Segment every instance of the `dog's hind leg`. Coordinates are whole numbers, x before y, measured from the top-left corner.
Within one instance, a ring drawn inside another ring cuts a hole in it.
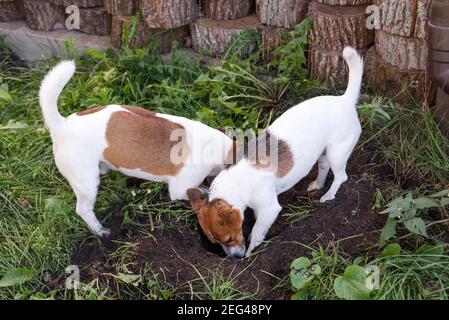
[[[315,181],[312,182],[309,186],[307,190],[309,192],[319,190],[324,187],[325,181],[328,174],[330,168],[329,163],[325,154],[324,154],[319,158],[318,163],[318,175]]]
[[[109,235],[110,231],[102,226],[95,216],[94,210],[98,189],[100,172],[98,163],[95,163],[91,161],[86,162],[81,159],[71,158],[79,161],[75,164],[73,160],[61,159],[55,158],[56,163],[61,173],[69,182],[77,198],[76,208],[76,212],[88,226],[92,233],[93,233],[100,237]]]

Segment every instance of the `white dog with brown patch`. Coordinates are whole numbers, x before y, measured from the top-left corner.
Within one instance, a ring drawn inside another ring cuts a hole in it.
[[[347,181],[346,164],[361,134],[361,128],[356,109],[361,86],[363,71],[363,61],[354,48],[347,47],[342,54],[349,67],[349,82],[345,94],[341,96],[321,96],[306,101],[288,110],[271,125],[258,139],[255,147],[249,146],[249,154],[241,159],[236,165],[222,171],[215,179],[210,188],[208,195],[204,195],[199,189],[190,189],[188,193],[193,209],[197,213],[201,227],[211,241],[222,245],[227,254],[231,256],[241,257],[245,255],[245,243],[242,233],[242,223],[245,209],[249,207],[254,210],[256,221],[251,234],[249,247],[246,253],[247,257],[263,241],[269,229],[282,209],[278,202],[278,195],[292,187],[307,175],[317,161],[319,165],[318,178],[308,187],[309,192],[323,188],[330,167],[334,176],[333,183],[325,195],[321,198],[321,202],[332,200],[343,182]],[[268,153],[277,155],[275,167],[263,165],[262,159],[251,154],[257,149],[264,149],[268,146],[273,152]]]
[[[187,200],[187,190],[200,185],[206,177],[218,174],[223,168],[227,158],[233,154],[233,141],[220,131],[209,127],[201,123],[180,117],[150,112],[146,109],[130,106],[111,105],[106,107],[98,107],[73,114],[66,118],[62,117],[58,111],[57,100],[63,89],[75,72],[75,65],[73,61],[62,61],[45,77],[40,90],[40,103],[46,124],[52,137],[55,162],[60,172],[69,182],[77,198],[76,212],[85,221],[92,232],[99,236],[108,235],[109,231],[102,226],[94,214],[94,210],[98,189],[100,173],[105,173],[110,169],[119,171],[126,175],[152,181],[168,183],[169,192],[171,200],[182,199]]]

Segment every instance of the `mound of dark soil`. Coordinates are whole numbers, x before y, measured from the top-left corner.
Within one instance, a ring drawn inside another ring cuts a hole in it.
[[[340,189],[335,200],[322,205],[317,201],[324,191],[313,194],[306,194],[307,185],[315,177],[315,172],[291,190],[280,196],[280,202],[285,207],[289,204],[294,204],[309,198],[312,205],[311,213],[303,219],[293,224],[288,223],[286,217],[287,209],[283,211],[269,232],[266,245],[259,249],[259,253],[248,259],[236,260],[224,257],[219,249],[206,245],[207,241],[194,228],[189,226],[178,229],[167,229],[153,232],[154,240],[142,235],[136,230],[121,230],[120,213],[113,220],[116,240],[126,239],[137,244],[132,251],[131,266],[137,273],[146,265],[150,265],[153,271],[164,275],[165,280],[177,289],[182,297],[192,298],[189,288],[202,285],[201,280],[197,280],[201,275],[207,277],[211,271],[221,270],[226,278],[230,274],[236,286],[247,292],[257,292],[258,297],[266,299],[284,299],[290,297],[290,293],[281,287],[274,289],[280,280],[288,275],[291,262],[297,257],[308,255],[308,250],[303,244],[316,247],[320,245],[325,247],[328,243],[338,241],[340,250],[353,257],[361,255],[370,255],[375,249],[379,233],[385,222],[385,218],[372,210],[376,188],[372,179],[365,176],[366,167],[370,165],[371,158],[363,153],[358,153],[348,167],[348,174],[350,178]],[[112,266],[108,264],[109,253],[115,248],[114,241],[102,245],[97,241],[82,243],[73,258],[73,263],[84,266],[89,277],[98,277],[103,273],[112,271]],[[248,215],[245,231],[250,230],[252,218]],[[331,180],[330,176],[325,189],[329,187]],[[381,176],[387,173],[377,170]]]

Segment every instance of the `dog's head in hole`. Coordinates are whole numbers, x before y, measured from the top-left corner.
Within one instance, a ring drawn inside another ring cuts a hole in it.
[[[240,258],[244,256],[246,251],[245,240],[242,227],[243,221],[239,209],[232,208],[226,201],[219,199],[209,201],[207,193],[203,192],[197,188],[193,188],[186,191],[193,209],[197,215],[200,226],[203,232],[212,243],[221,245],[228,256],[236,257]]]

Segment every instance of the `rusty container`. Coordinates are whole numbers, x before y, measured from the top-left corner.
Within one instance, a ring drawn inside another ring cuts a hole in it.
[[[449,0],[433,0],[431,6],[430,12],[428,46],[429,48],[428,61],[428,71],[432,81],[447,93],[449,94]]]

